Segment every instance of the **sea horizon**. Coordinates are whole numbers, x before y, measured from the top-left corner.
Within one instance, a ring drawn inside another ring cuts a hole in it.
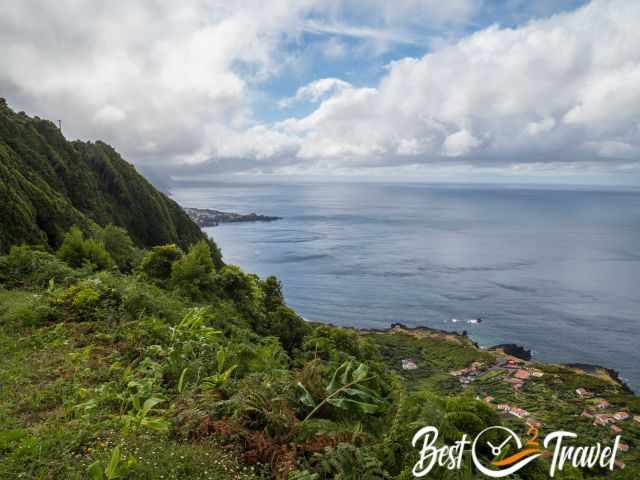
[[[639,259],[640,217],[635,206],[640,206],[640,190],[627,186],[543,185],[407,182],[277,182],[246,178],[241,181],[195,182],[172,189],[173,197],[183,206],[283,217],[272,223],[225,224],[204,229],[221,247],[226,261],[263,276],[276,275],[283,283],[287,302],[307,320],[358,328],[388,328],[393,322],[466,333],[483,347],[512,342],[531,350],[535,360],[556,363],[586,363],[614,369],[636,392],[640,386],[640,376],[634,366],[640,359],[631,340],[639,333],[640,303],[634,297],[632,286],[640,274],[632,268]],[[466,323],[480,317],[482,323]]]

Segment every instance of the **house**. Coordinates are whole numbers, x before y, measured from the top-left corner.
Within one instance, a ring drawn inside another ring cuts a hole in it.
[[[603,426],[612,423],[612,419],[609,415],[603,414],[597,414],[594,416],[594,420],[593,424],[599,426]]]
[[[490,396],[486,396],[484,399],[484,400],[485,403],[489,403],[493,402],[494,399],[495,401],[494,397]]]
[[[576,394],[582,398],[591,396],[591,394],[587,389],[583,388],[580,388],[576,389]]]
[[[512,384],[513,387],[517,389],[522,388],[524,384],[524,381],[520,379],[516,378],[505,378],[504,381],[508,383]]]
[[[582,414],[581,412],[581,417],[592,418],[595,416],[590,412],[586,410],[583,410]]]
[[[523,418],[529,416],[529,412],[523,409],[517,407],[513,407],[509,412],[510,414],[519,418]]]
[[[530,375],[537,378],[540,378],[544,376],[544,372],[543,372],[540,370],[534,368],[530,368],[529,371]]]
[[[484,364],[485,363],[476,361],[471,364],[471,369],[476,370],[482,369],[484,366]]]
[[[626,412],[620,411],[622,412],[617,412],[613,414],[613,416],[616,420],[621,421],[627,420],[630,416],[628,412]]]
[[[637,415],[633,417],[633,420],[636,422],[640,423],[640,415]]]
[[[402,369],[405,370],[415,370],[418,368],[414,360],[410,359],[403,359],[402,362]]]
[[[511,369],[515,369],[519,368],[519,362],[515,361],[517,360],[509,359],[506,364],[506,368]]]
[[[528,379],[530,375],[528,371],[523,369],[522,369],[515,371],[514,376],[515,378],[523,380],[527,380]]]
[[[605,409],[609,408],[610,405],[608,401],[606,400],[602,400],[596,404],[596,407],[600,409]]]
[[[612,431],[616,434],[619,434],[623,432],[623,430],[619,427],[615,425],[611,425],[610,427]]]
[[[499,404],[497,407],[497,409],[503,411],[508,412],[510,411],[512,407],[508,404]]]
[[[618,446],[618,450],[624,453],[629,451],[629,445],[624,443],[620,443]]]

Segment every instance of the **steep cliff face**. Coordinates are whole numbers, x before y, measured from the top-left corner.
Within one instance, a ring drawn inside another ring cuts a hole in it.
[[[103,226],[110,223],[126,228],[135,242],[144,247],[175,242],[183,247],[206,237],[201,230],[176,203],[157,190],[111,147],[103,142],[68,142],[53,122],[12,111],[4,100],[0,98],[0,251],[6,251],[11,245],[19,243],[39,243],[55,247],[59,245],[65,232],[75,224],[86,231],[93,223]]]

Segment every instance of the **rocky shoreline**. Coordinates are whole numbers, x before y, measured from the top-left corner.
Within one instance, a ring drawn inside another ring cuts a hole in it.
[[[269,222],[282,219],[281,217],[261,215],[255,213],[243,214],[229,212],[225,212],[211,209],[189,208],[184,208],[185,211],[193,221],[201,227],[201,228],[217,226],[222,223],[258,222]]]

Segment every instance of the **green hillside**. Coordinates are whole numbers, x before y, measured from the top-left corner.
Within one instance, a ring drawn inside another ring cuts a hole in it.
[[[307,322],[286,304],[280,282],[274,276],[263,279],[221,262],[219,251],[170,199],[159,193],[108,145],[66,141],[53,123],[13,112],[3,102],[0,111],[0,241],[7,254],[0,254],[0,479],[121,480],[193,479],[212,480],[411,480],[419,452],[411,446],[414,434],[425,425],[439,428],[438,448],[502,424],[524,438],[535,430],[542,436],[563,429],[580,435],[571,445],[613,445],[618,434],[622,440],[615,470],[565,468],[553,477],[562,480],[635,480],[640,478],[640,399],[602,369],[587,372],[577,368],[520,361],[503,352],[481,349],[466,336],[424,328],[360,331]],[[472,480],[481,479],[467,447],[456,470],[437,464],[426,478],[437,480]],[[544,455],[508,479],[541,480],[549,478],[550,458]],[[492,450],[481,444],[477,453],[485,465],[494,460]],[[500,455],[517,454],[506,447]]]
[[[0,232],[0,252],[6,252],[11,245],[20,243],[41,244],[56,248],[61,243],[65,232],[75,224],[87,233],[93,224],[104,226],[111,223],[125,228],[138,246],[151,246],[172,243],[185,247],[206,237],[176,203],[157,190],[111,147],[103,142],[68,142],[53,122],[10,110],[4,99],[0,99],[0,217],[2,221]]]

